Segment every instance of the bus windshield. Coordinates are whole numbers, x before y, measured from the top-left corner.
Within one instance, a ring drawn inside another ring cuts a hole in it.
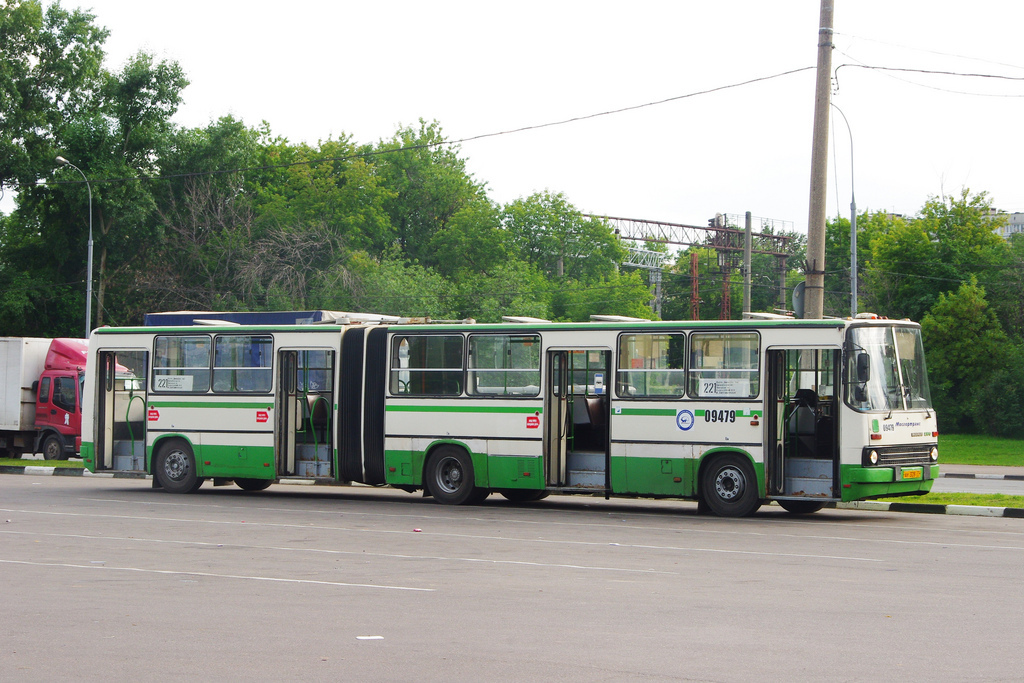
[[[846,401],[852,408],[863,411],[931,410],[931,400],[920,330],[916,327],[887,326],[883,327],[851,327],[848,333],[846,380]]]

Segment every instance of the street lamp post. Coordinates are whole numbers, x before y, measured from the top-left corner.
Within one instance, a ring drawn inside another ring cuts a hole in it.
[[[856,318],[858,311],[858,279],[857,270],[858,266],[857,245],[857,213],[854,189],[854,173],[853,150],[852,129],[849,125],[848,121],[841,109],[834,104],[830,105],[839,112],[847,126],[850,140],[851,150],[851,251],[851,317]]]
[[[87,271],[86,294],[85,325],[85,338],[89,339],[91,330],[92,275],[93,273],[93,217],[91,188],[88,179],[80,169],[62,156],[56,156],[56,162],[62,166],[69,166],[79,172],[86,184],[88,193],[89,203],[89,230],[87,252]]]

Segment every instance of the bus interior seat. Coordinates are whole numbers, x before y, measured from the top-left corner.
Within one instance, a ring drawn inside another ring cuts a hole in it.
[[[604,399],[601,397],[588,397],[585,399],[588,417],[591,425],[597,427],[603,426],[604,422],[603,405]]]
[[[808,389],[799,389],[794,396],[795,407],[788,420],[787,429],[790,435],[796,438],[797,448],[797,456],[802,457],[814,457],[816,449],[817,411],[818,398],[815,391]]]
[[[307,394],[306,399],[310,421],[313,426],[318,428],[323,427],[329,424],[330,416],[330,408],[328,399],[318,394]]]

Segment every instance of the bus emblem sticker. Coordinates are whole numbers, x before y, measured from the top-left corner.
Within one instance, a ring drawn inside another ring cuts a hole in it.
[[[680,430],[687,431],[693,427],[695,421],[694,414],[688,410],[681,410],[677,413],[676,422]]]

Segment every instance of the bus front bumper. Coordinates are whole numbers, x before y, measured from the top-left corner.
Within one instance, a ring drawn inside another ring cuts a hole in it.
[[[850,466],[842,468],[842,494],[841,498],[843,502],[890,496],[923,495],[931,490],[934,480],[939,474],[939,466],[935,464],[925,465],[885,467],[872,467]]]

